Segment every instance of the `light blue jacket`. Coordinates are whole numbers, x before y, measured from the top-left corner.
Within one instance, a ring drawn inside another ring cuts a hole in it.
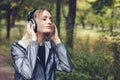
[[[58,70],[66,72],[70,72],[72,69],[72,64],[70,59],[67,53],[66,49],[62,43],[58,43],[57,45],[54,45],[54,43],[50,41],[46,41],[44,42],[45,46],[45,62],[46,72],[44,72],[40,62],[40,60],[38,56],[37,57],[39,45],[36,41],[31,41],[27,48],[25,48],[24,43],[22,41],[18,41],[18,42],[13,43],[11,47],[11,51],[13,62],[13,66],[15,70],[14,78],[15,76],[14,80],[55,80],[55,70]]]

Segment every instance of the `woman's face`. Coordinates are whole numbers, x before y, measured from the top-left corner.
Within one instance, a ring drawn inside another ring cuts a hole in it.
[[[51,14],[46,10],[44,10],[38,19],[37,26],[38,24],[38,32],[43,33],[48,33],[53,32],[54,27],[53,26],[53,20]]]

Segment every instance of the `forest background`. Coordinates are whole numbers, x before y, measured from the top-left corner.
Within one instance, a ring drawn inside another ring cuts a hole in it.
[[[11,44],[16,41],[20,39],[21,39],[23,32],[24,27],[27,20],[27,18],[28,12],[34,9],[45,8],[49,9],[53,15],[54,21],[58,29],[59,35],[62,41],[65,45],[67,48],[72,60],[74,68],[72,72],[70,73],[65,73],[57,72],[57,80],[120,80],[120,0],[0,0],[0,56],[5,57],[6,59],[4,63],[4,65],[5,66],[12,66],[12,62],[10,50]],[[8,76],[12,80],[13,78],[13,74]],[[2,68],[1,68],[0,72],[2,75]],[[14,72],[14,69],[12,69],[11,72]],[[0,67],[4,67],[2,65],[0,65]]]

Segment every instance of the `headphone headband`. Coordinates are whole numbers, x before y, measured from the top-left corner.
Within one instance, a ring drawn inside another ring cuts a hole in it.
[[[35,9],[31,11],[28,13],[28,21],[32,19],[33,17],[34,12],[38,9]]]

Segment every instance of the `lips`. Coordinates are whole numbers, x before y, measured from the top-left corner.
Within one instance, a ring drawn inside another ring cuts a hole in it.
[[[52,26],[45,26],[49,29],[52,29]]]

